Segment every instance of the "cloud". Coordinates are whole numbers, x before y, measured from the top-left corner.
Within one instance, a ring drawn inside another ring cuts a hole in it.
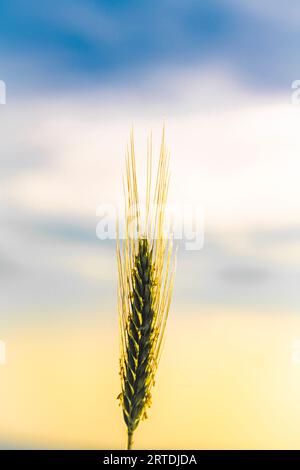
[[[286,243],[296,242],[300,242],[300,226],[296,225],[288,227],[281,228],[277,228],[267,229],[259,234],[254,234],[254,240],[263,244]]]
[[[114,304],[114,295],[116,279],[115,264],[112,257],[113,251],[109,252],[105,243],[101,243],[96,239],[95,232],[92,228],[87,240],[88,232],[83,224],[77,226],[77,231],[74,236],[76,226],[74,221],[68,225],[64,222],[64,232],[61,231],[61,224],[54,220],[48,220],[48,226],[39,219],[16,217],[16,214],[11,214],[9,219],[2,220],[1,245],[5,247],[5,257],[0,255],[0,269],[1,285],[0,308],[4,314],[2,319],[3,323],[13,324],[16,319],[22,320],[26,318],[26,323],[38,318],[40,322],[63,319],[71,309],[74,315],[85,307],[92,315],[96,305],[98,313],[104,315],[107,304]]]
[[[297,287],[300,278],[299,263],[292,264],[288,258],[283,257],[277,257],[277,248],[273,247],[258,249],[252,237],[250,232],[233,232],[213,231],[206,234],[203,250],[196,252],[179,251],[178,260],[179,269],[176,274],[176,285],[174,302],[178,305],[185,304],[189,298],[189,305],[201,312],[208,306],[218,306],[225,310],[236,308],[253,313],[262,311],[269,312],[299,312],[300,302]],[[260,233],[259,229],[255,232],[259,238]]]
[[[163,120],[167,126],[167,139],[171,152],[172,175],[170,197],[170,203],[192,203],[205,209],[205,250],[195,253],[185,253],[180,261],[176,292],[179,302],[189,297],[195,306],[210,304],[270,309],[276,308],[299,309],[297,250],[286,251],[271,243],[259,243],[252,234],[256,232],[258,241],[266,229],[289,231],[299,217],[299,141],[298,137],[299,109],[277,94],[267,97],[244,90],[227,69],[207,68],[205,74],[199,69],[180,71],[165,67],[163,74],[155,81],[141,83],[138,89],[127,87],[101,87],[81,93],[42,94],[9,103],[0,109],[3,128],[0,170],[1,186],[1,246],[5,247],[6,261],[15,270],[2,276],[1,310],[18,316],[27,310],[43,318],[68,309],[100,306],[104,313],[106,303],[113,303],[116,281],[114,248],[100,243],[96,238],[96,209],[100,203],[117,203],[122,197],[122,170],[124,151],[131,125],[135,123],[137,159],[140,171],[144,170],[147,133],[153,131],[155,156],[158,150]],[[251,235],[249,240],[238,237],[239,232]],[[225,234],[236,233],[226,241]]]
[[[241,283],[254,284],[258,284],[268,279],[269,273],[265,266],[260,267],[255,264],[251,263],[245,264],[240,263],[235,265],[235,264],[224,267],[220,272],[221,277],[227,282],[229,282],[237,284]]]
[[[47,216],[70,216],[94,218],[99,203],[117,203],[122,196],[121,180],[123,155],[131,124],[135,123],[138,155],[143,169],[147,132],[153,129],[155,151],[158,147],[163,121],[167,122],[167,137],[171,147],[174,185],[170,194],[172,203],[193,203],[204,208],[207,226],[240,227],[278,224],[290,226],[299,215],[297,202],[300,196],[297,176],[299,172],[299,145],[298,132],[299,110],[283,97],[274,96],[264,99],[239,87],[230,75],[219,71],[174,74],[166,69],[161,91],[156,83],[141,85],[139,90],[123,89],[118,91],[109,88],[90,91],[79,95],[72,93],[54,98],[49,95],[25,99],[1,108],[3,129],[2,147],[6,150],[1,155],[0,176],[3,181],[1,207],[13,207]],[[153,91],[151,101],[148,94],[149,85]]]

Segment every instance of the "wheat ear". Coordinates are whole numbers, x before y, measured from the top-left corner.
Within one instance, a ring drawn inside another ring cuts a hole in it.
[[[126,175],[124,187],[125,193],[125,238],[121,244],[118,234],[117,243],[117,253],[119,280],[118,289],[121,354],[120,360],[121,392],[119,396],[123,410],[124,419],[127,429],[127,449],[132,449],[133,435],[141,419],[146,418],[146,409],[151,405],[151,392],[161,352],[163,336],[170,306],[174,275],[175,260],[171,237],[165,235],[165,211],[169,180],[169,156],[166,151],[164,133],[163,134],[153,198],[152,194],[152,149],[151,138],[148,143],[146,198],[145,205],[145,217],[142,224],[137,182],[133,133],[131,135],[131,143],[126,155]]]

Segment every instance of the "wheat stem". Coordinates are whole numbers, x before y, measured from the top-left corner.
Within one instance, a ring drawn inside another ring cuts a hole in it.
[[[133,433],[132,433],[128,431],[127,436],[127,450],[131,450],[132,449],[133,441]]]

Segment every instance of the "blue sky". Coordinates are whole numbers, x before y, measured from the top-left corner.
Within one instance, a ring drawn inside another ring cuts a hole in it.
[[[152,129],[156,144],[160,138],[163,120],[167,125],[167,141],[170,145],[173,168],[171,186],[174,200],[189,202],[204,208],[206,238],[204,249],[193,257],[186,252],[182,258],[182,269],[195,273],[194,282],[186,287],[184,274],[178,277],[177,295],[180,303],[188,294],[198,306],[202,303],[271,307],[275,305],[294,310],[299,307],[299,152],[299,108],[290,105],[291,82],[300,77],[298,54],[300,7],[298,0],[283,1],[233,0],[190,0],[116,1],[66,0],[47,2],[27,0],[10,0],[1,3],[0,32],[0,78],[7,83],[7,105],[0,107],[1,144],[0,161],[1,196],[0,201],[1,229],[0,272],[1,284],[0,309],[26,318],[27,310],[48,320],[50,308],[66,311],[89,303],[100,311],[101,301],[115,309],[115,262],[113,245],[106,249],[96,237],[96,210],[100,203],[115,203],[115,195],[120,187],[123,157],[130,127],[135,124],[138,154],[143,159],[147,133]],[[285,234],[295,234],[292,242]],[[240,240],[235,233],[243,231]]]
[[[286,2],[275,0],[266,2],[227,0],[178,0],[128,1],[64,0],[49,2],[42,2],[30,0],[13,0],[1,2],[0,37],[0,69],[2,77],[16,89],[56,89],[99,84],[103,82],[120,84],[126,82],[136,84],[146,75],[149,79],[152,72],[162,67],[204,66],[208,63],[221,64],[229,68],[239,81],[250,87],[263,90],[286,89],[298,75],[298,54],[300,6],[297,0]]]

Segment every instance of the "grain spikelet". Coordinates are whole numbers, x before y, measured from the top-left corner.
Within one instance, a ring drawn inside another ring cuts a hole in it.
[[[174,260],[172,238],[164,233],[165,229],[165,211],[169,182],[169,156],[166,150],[164,134],[163,133],[154,191],[152,191],[152,144],[150,138],[148,144],[146,193],[144,207],[140,206],[136,171],[134,141],[132,132],[129,148],[126,155],[126,174],[124,183],[125,205],[125,237],[121,244],[118,233],[117,240],[117,255],[119,280],[118,287],[118,298],[120,333],[120,345],[121,353],[120,362],[121,392],[119,396],[127,429],[128,438],[127,445],[128,450],[132,447],[133,434],[141,419],[145,418],[147,408],[151,403],[151,393],[160,356],[166,323],[170,306],[174,275]],[[141,217],[143,208],[145,218]]]

